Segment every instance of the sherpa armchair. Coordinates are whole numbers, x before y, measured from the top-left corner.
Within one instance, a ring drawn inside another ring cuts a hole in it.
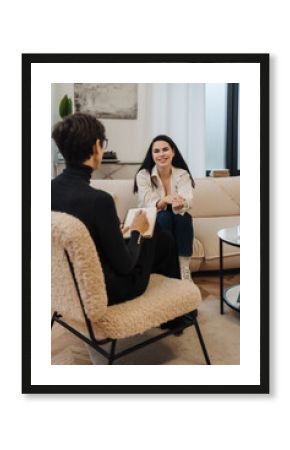
[[[95,246],[84,224],[74,217],[64,213],[52,212],[52,311],[51,328],[56,323],[64,327],[89,345],[106,358],[108,364],[112,364],[117,359],[133,351],[192,325],[195,327],[207,365],[211,363],[197,322],[197,309],[201,301],[201,296],[198,288],[193,282],[174,279],[155,274],[151,275],[150,281],[145,293],[135,299],[111,306],[107,305],[107,297],[103,273]],[[160,329],[160,334],[135,345],[118,353],[116,351],[117,340],[140,334],[163,323],[193,311],[196,313],[190,315],[189,323],[177,329],[165,331]],[[102,347],[111,342],[109,351]]]

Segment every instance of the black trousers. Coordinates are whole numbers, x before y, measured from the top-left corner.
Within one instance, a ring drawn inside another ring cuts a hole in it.
[[[130,274],[126,275],[120,275],[113,273],[105,274],[105,278],[109,305],[120,303],[126,300],[131,300],[145,292],[147,287],[151,273],[157,273],[172,278],[180,278],[180,273],[178,259],[178,252],[176,243],[171,233],[166,230],[162,230],[156,223],[154,234],[152,238],[143,240],[139,258],[136,265]]]

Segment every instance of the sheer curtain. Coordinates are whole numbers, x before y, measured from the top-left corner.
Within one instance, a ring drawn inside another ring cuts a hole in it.
[[[148,92],[151,98],[149,102],[150,107],[148,111],[150,140],[155,136],[159,134],[167,134],[174,140],[187,163],[193,176],[196,177],[205,176],[205,84],[152,84],[151,88]]]

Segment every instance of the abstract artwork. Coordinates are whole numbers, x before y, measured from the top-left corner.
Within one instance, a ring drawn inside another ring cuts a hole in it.
[[[137,84],[129,83],[121,83],[117,84],[107,83],[96,84],[92,83],[74,83],[74,98],[75,112],[81,112],[93,114],[96,118],[109,119],[137,119]]]

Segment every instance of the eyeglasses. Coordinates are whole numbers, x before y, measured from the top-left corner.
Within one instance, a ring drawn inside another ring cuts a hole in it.
[[[107,149],[108,145],[108,139],[107,138],[103,138],[102,141],[102,147],[105,151]]]

